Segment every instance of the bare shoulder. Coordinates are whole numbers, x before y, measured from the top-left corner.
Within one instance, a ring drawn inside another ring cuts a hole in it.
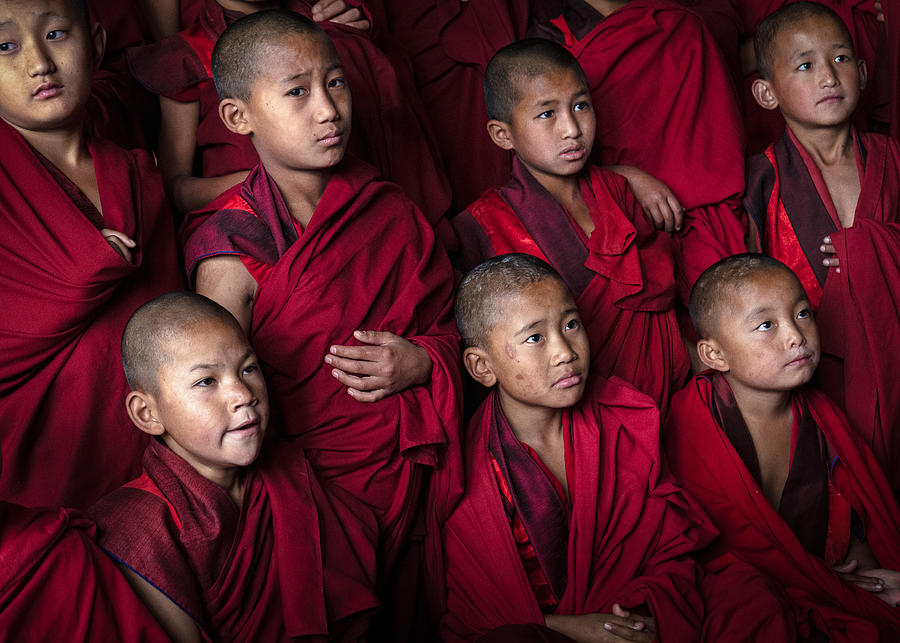
[[[181,643],[187,643],[198,642],[202,640],[199,630],[193,619],[185,611],[162,592],[133,570],[123,565],[118,566],[135,592],[155,617],[172,640]]]
[[[230,311],[237,319],[245,331],[249,330],[253,302],[255,298],[257,283],[245,266],[238,255],[217,255],[200,261],[196,276],[196,291],[200,294],[212,299]]]

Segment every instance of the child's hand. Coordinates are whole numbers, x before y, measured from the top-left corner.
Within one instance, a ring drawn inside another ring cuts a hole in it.
[[[642,207],[645,214],[658,230],[664,230],[670,234],[682,228],[684,209],[675,195],[668,186],[651,175],[637,168],[629,166],[615,166],[608,169],[625,177],[631,190]]]
[[[575,616],[554,615],[550,614],[545,617],[546,626],[577,641],[586,643],[603,642],[640,641],[650,642],[656,639],[655,621],[650,617],[632,615],[617,604],[613,604],[613,614],[590,614]]]
[[[873,576],[868,572],[860,571],[858,561],[854,559],[837,565],[832,568],[843,581],[853,584],[862,589],[869,592],[876,593],[882,592],[885,588],[885,581],[877,575]],[[880,570],[869,570],[872,571],[882,571]]]
[[[823,240],[820,250],[823,254],[827,255],[823,260],[823,265],[836,268],[836,272],[840,272],[839,263],[839,259],[835,256],[836,251],[831,239],[830,236],[826,236]]]
[[[888,569],[870,569],[862,571],[856,571],[857,575],[875,579],[881,583],[882,589],[875,591],[876,596],[894,607],[900,607],[900,572]]]
[[[874,4],[874,8],[876,13],[876,18],[878,22],[884,23],[885,20],[882,8],[882,2],[876,0]]]
[[[343,24],[364,31],[368,31],[371,26],[365,15],[361,9],[349,5],[343,0],[319,0],[312,8],[312,17],[315,22],[330,21]]]
[[[333,367],[332,375],[348,388],[348,393],[355,399],[362,402],[373,402],[410,387],[426,383],[430,377],[433,363],[426,350],[391,332],[356,330],[353,337],[368,346],[355,346],[335,345],[330,348],[330,354],[326,355],[325,362]]]
[[[104,228],[99,230],[109,244],[117,253],[121,255],[123,259],[129,263],[134,263],[132,251],[137,245],[131,238],[120,232],[109,228]]]

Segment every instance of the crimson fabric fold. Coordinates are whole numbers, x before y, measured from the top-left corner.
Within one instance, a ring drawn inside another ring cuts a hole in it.
[[[68,509],[35,509],[0,501],[0,631],[6,641],[48,641],[63,638],[75,641],[104,643],[108,641],[162,643],[170,640],[115,566],[95,543],[96,527],[91,521]]]
[[[713,413],[710,377],[701,373],[675,397],[663,434],[668,460],[680,484],[701,503],[720,529],[720,538],[709,553],[706,565],[711,569],[737,556],[779,582],[793,611],[800,636],[810,636],[812,626],[834,641],[877,641],[893,637],[900,629],[900,611],[871,594],[841,580],[822,559],[805,549],[787,523],[769,503]],[[862,519],[868,543],[882,567],[897,570],[900,563],[900,510],[870,451],[851,430],[839,408],[821,392],[809,387],[794,391],[821,432],[833,456],[829,475],[832,483]]]
[[[760,233],[762,250],[789,265],[800,278],[817,312],[823,356],[815,381],[817,386],[842,406],[854,428],[873,451],[895,492],[900,491],[900,382],[893,372],[893,357],[900,349],[900,228],[900,144],[894,139],[875,134],[854,135],[860,174],[861,190],[852,227],[842,228],[824,180],[813,160],[788,130],[781,139],[748,163],[748,190],[744,202]],[[840,264],[840,272],[822,266],[819,246],[826,235],[831,236]]]
[[[88,142],[98,181],[104,226],[123,232],[136,241],[135,264],[128,263],[115,251],[60,184],[42,159],[12,127],[0,122],[0,145],[5,159],[0,166],[0,217],[4,231],[0,244],[0,311],[0,352],[4,357],[0,372],[0,443],[4,456],[4,475],[0,483],[0,498],[23,505],[62,505],[83,507],[137,474],[146,441],[137,431],[121,431],[129,423],[124,404],[128,389],[121,363],[119,340],[126,321],[137,307],[161,293],[183,289],[171,213],[165,201],[162,184],[150,155],[142,151],[128,152],[99,138]]]
[[[100,529],[99,543],[115,560],[142,576],[190,615],[209,639],[274,641],[301,638],[320,640],[347,636],[349,641],[365,633],[370,615],[378,605],[374,592],[375,556],[373,541],[377,527],[373,516],[361,503],[337,490],[326,491],[319,483],[298,445],[286,442],[269,443],[258,461],[244,472],[244,500],[239,508],[227,491],[200,475],[192,466],[161,443],[153,441],[144,453],[143,475],[97,502],[90,510]]]
[[[333,174],[307,228],[299,235],[278,187],[260,164],[241,185],[225,193],[204,212],[196,213],[185,222],[186,256],[189,276],[203,258],[223,254],[245,256],[272,267],[267,277],[258,285],[249,336],[266,372],[271,398],[287,434],[298,437],[319,477],[340,486],[372,507],[379,519],[385,561],[391,561],[413,521],[426,467],[459,467],[459,404],[460,376],[458,331],[451,316],[455,276],[427,221],[396,185],[377,180],[375,168],[348,156]],[[331,345],[361,344],[352,335],[356,329],[391,331],[426,350],[434,363],[430,381],[368,404],[353,400],[323,361]]]
[[[501,189],[491,189],[452,220],[460,242],[460,265],[466,271],[487,258],[510,252],[524,252],[545,259],[558,271],[574,295],[589,336],[592,356],[591,371],[601,377],[618,376],[648,394],[665,412],[670,396],[682,386],[690,366],[674,313],[675,290],[674,244],[666,234],[654,230],[622,177],[592,165],[581,178],[581,191],[595,227],[589,239],[554,197],[542,187],[518,159],[514,159],[512,180]]]

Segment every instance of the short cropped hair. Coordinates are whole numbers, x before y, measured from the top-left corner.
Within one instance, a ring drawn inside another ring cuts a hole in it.
[[[773,74],[775,50],[775,41],[778,35],[784,28],[811,17],[821,16],[834,20],[853,48],[853,40],[846,25],[837,13],[830,8],[814,2],[801,1],[789,4],[772,13],[761,23],[756,32],[754,40],[754,47],[758,71],[761,77],[766,80],[771,80]]]
[[[520,253],[510,253],[491,258],[472,269],[463,279],[458,289],[455,305],[455,313],[464,348],[486,346],[491,332],[498,318],[502,315],[501,302],[504,297],[521,292],[527,287],[548,278],[564,283],[557,271],[543,260],[528,254]]]
[[[196,293],[184,291],[167,293],[145,303],[134,312],[127,323],[121,339],[121,352],[126,378],[131,389],[156,394],[159,370],[168,358],[166,345],[200,321],[216,320],[228,325],[232,325],[243,335],[243,330],[229,311],[214,301]]]
[[[228,27],[218,39],[213,50],[211,65],[214,82],[220,99],[235,98],[249,102],[252,87],[260,70],[260,60],[263,56],[264,49],[288,34],[308,35],[313,34],[328,39],[327,35],[315,22],[296,12],[284,9],[273,9],[250,14],[240,19]]]
[[[782,262],[769,256],[757,253],[743,253],[724,258],[706,269],[697,280],[692,289],[689,302],[689,313],[695,329],[702,340],[711,337],[720,308],[727,299],[728,294],[739,287],[752,275],[773,270],[783,270],[796,279],[792,270]]]
[[[521,99],[522,93],[519,85],[526,79],[540,76],[551,70],[566,69],[573,71],[587,85],[587,81],[583,70],[575,57],[561,45],[549,40],[538,38],[530,38],[515,42],[499,50],[490,61],[486,69],[483,83],[487,112],[490,119],[509,123],[514,109]]]

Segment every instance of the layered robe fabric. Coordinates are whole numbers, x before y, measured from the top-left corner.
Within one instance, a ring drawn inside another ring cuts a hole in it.
[[[244,472],[244,498],[240,508],[226,490],[200,475],[192,466],[161,443],[153,441],[143,457],[143,475],[97,502],[89,512],[100,528],[99,544],[115,559],[143,577],[189,614],[210,640],[273,641],[299,637],[320,640],[344,635],[351,641],[365,633],[371,613],[378,605],[373,589],[375,577],[375,518],[361,503],[336,489],[327,492],[319,483],[297,443],[270,443],[257,462]]]
[[[592,165],[580,183],[595,228],[588,239],[564,208],[535,179],[520,161],[515,159],[511,183],[498,190],[489,190],[465,211],[455,217],[453,223],[461,242],[460,261],[466,272],[489,257],[510,252],[524,252],[547,260],[560,274],[574,295],[589,336],[592,356],[591,372],[603,377],[619,376],[651,396],[664,413],[671,395],[682,387],[690,366],[681,338],[674,310],[675,298],[674,244],[666,234],[656,230],[642,212],[624,178]]]
[[[744,186],[744,140],[741,117],[734,85],[721,53],[697,14],[669,0],[634,0],[604,18],[583,0],[551,0],[541,10],[543,18],[532,28],[532,34],[558,41],[574,54],[585,71],[597,117],[596,141],[592,157],[599,166],[630,165],[649,173],[670,187],[686,211],[682,230],[675,236],[679,249],[679,296],[687,303],[691,286],[703,270],[722,257],[745,251],[743,215],[740,211],[740,199]]]
[[[736,555],[778,581],[788,595],[801,636],[809,636],[811,625],[835,641],[866,641],[891,640],[900,629],[900,612],[878,598],[842,580],[819,557],[805,549],[786,521],[770,503],[713,414],[709,376],[701,374],[673,398],[672,409],[663,433],[667,458],[680,484],[702,504],[721,531],[708,565],[715,567],[719,561]],[[862,519],[868,543],[883,569],[900,569],[900,511],[870,451],[850,429],[843,414],[831,400],[814,388],[796,390],[795,395],[808,410],[825,439],[831,454],[830,481]]]
[[[580,404],[564,412],[570,414],[574,472],[569,487],[572,502],[570,522],[559,526],[563,537],[540,541],[551,544],[538,551],[538,559],[555,561],[544,570],[555,569],[562,590],[556,614],[610,613],[613,602],[632,609],[646,604],[654,618],[661,641],[698,641],[704,609],[697,588],[702,575],[689,553],[708,544],[717,533],[701,510],[677,487],[662,463],[659,448],[658,413],[650,399],[620,380],[596,379]],[[493,392],[467,425],[465,456],[465,494],[443,526],[443,568],[432,568],[430,583],[446,587],[445,610],[440,626],[444,641],[470,640],[507,624],[544,624],[544,617],[525,571],[501,497],[491,460],[492,453],[506,467],[519,468],[525,479],[540,480],[520,468],[525,465],[540,468],[512,433]],[[514,488],[518,513],[535,493],[529,483]],[[549,509],[534,503],[535,524],[550,529]]]
[[[401,86],[400,79],[383,53],[360,30],[326,21],[320,25],[332,41],[342,63],[353,99],[353,119],[350,147],[352,153],[376,166],[384,178],[399,183],[434,226],[439,224],[450,206],[449,184],[436,155],[414,88]],[[150,91],[183,102],[199,101],[200,120],[197,132],[197,154],[201,176],[212,177],[253,168],[259,160],[250,138],[228,131],[218,114],[219,98],[212,79],[211,56],[215,42],[232,20],[215,0],[202,0],[199,20],[178,34],[128,54],[132,72]],[[288,0],[283,6],[309,17],[313,3],[302,0]]]
[[[138,432],[120,430],[129,423],[124,404],[128,389],[121,363],[119,343],[126,321],[137,307],[159,294],[183,288],[171,213],[164,199],[161,181],[149,153],[125,151],[108,142],[94,139],[90,144],[103,212],[102,225],[122,232],[136,241],[135,264],[129,264],[114,250],[22,137],[5,123],[0,123],[0,147],[5,153],[0,169],[0,216],[4,233],[0,239],[0,311],[0,352],[4,357],[0,372],[0,440],[4,457],[4,475],[0,483],[0,498],[28,506],[48,505],[85,506],[137,474],[146,441]]]
[[[131,588],[125,578],[94,541],[96,527],[88,520],[66,509],[45,510],[28,508],[0,501],[0,630],[7,641],[37,641],[66,640],[105,643],[109,641],[165,643],[169,638]]]
[[[787,130],[782,139],[749,162],[745,206],[756,223],[763,251],[786,263],[799,276],[817,313],[823,357],[816,378],[817,386],[843,407],[853,427],[871,448],[895,490],[900,492],[900,378],[896,378],[894,359],[900,348],[900,151],[897,140],[874,134],[855,135],[861,190],[852,227],[842,229],[826,185],[814,161]],[[840,265],[840,272],[823,266],[819,248],[825,235],[831,235]]]
[[[449,176],[453,194],[453,210],[458,211],[479,197],[485,189],[504,184],[509,179],[511,155],[493,144],[486,131],[487,116],[483,91],[483,76],[488,62],[499,49],[524,37],[529,19],[529,0],[481,0],[474,2],[459,0],[428,0],[417,2],[402,0],[378,0],[386,15],[389,28],[386,38],[408,56],[415,74],[416,83]]]
[[[250,340],[265,368],[270,394],[287,433],[298,437],[319,477],[341,486],[373,508],[382,528],[381,541],[388,561],[400,546],[414,517],[425,468],[459,463],[459,409],[460,374],[458,332],[451,316],[454,276],[443,249],[436,245],[433,231],[409,199],[393,184],[377,181],[375,169],[348,156],[332,176],[308,225],[299,236],[279,189],[260,164],[241,185],[186,222],[186,260],[190,275],[204,258],[224,254],[243,255],[272,268],[259,285],[253,307]],[[430,381],[369,404],[353,400],[323,361],[331,345],[359,345],[352,332],[358,329],[390,331],[425,349],[434,363]]]

